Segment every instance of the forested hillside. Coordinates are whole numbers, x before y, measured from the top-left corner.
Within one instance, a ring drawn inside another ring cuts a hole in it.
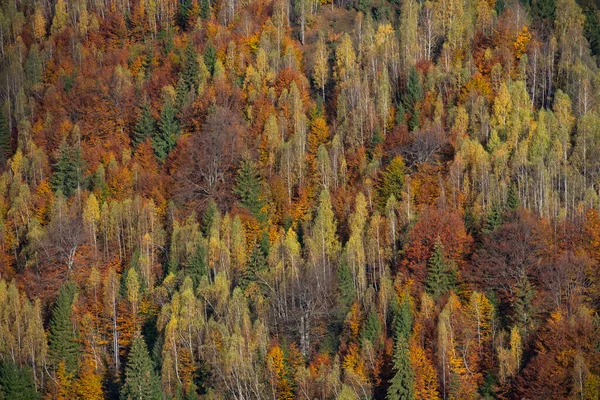
[[[274,399],[405,399],[600,399],[600,14],[595,5],[567,0],[321,0],[1,0],[0,11],[0,399]]]

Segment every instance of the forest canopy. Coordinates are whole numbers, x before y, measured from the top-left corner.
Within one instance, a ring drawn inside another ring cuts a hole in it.
[[[336,399],[600,399],[600,10],[592,1],[558,0],[7,0],[0,2],[0,399]]]

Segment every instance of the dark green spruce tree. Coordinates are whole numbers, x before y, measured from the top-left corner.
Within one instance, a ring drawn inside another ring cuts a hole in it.
[[[408,123],[410,132],[419,128],[420,121],[419,123],[420,116],[418,104],[422,101],[423,91],[419,75],[415,67],[412,67],[409,73],[407,80],[406,91],[403,97],[404,105],[409,114],[409,119]]]
[[[179,74],[179,78],[176,90],[176,105],[178,110],[181,110],[191,103],[197,92],[200,82],[200,63],[198,59],[198,54],[195,49],[192,41],[190,40],[183,53],[182,58],[182,67]]]
[[[0,166],[5,165],[10,155],[11,151],[11,134],[8,119],[4,111],[0,107]]]
[[[429,260],[427,272],[426,285],[426,291],[436,299],[442,296],[455,286],[456,277],[452,263],[447,260],[444,254],[443,246],[439,237],[438,237],[434,246],[434,250]]]
[[[260,248],[266,259],[268,259],[270,252],[271,247],[270,244],[270,240],[269,235],[267,230],[263,230],[261,234],[261,236],[258,242],[258,244]]]
[[[190,40],[184,51],[183,55],[183,59],[182,68],[180,75],[188,92],[192,90],[195,91],[197,90],[200,82],[200,65],[198,60],[198,56],[196,51],[191,40]]]
[[[211,18],[210,17],[210,0],[200,0],[200,18],[205,19]]]
[[[254,163],[249,160],[244,160],[238,170],[238,174],[234,191],[239,197],[243,206],[247,208],[250,213],[260,222],[266,222],[266,218],[267,216],[264,210],[265,202],[263,199],[262,190],[262,180]]]
[[[204,62],[211,76],[214,74],[215,66],[217,60],[217,56],[215,47],[210,43],[208,43],[205,49],[204,56]]]
[[[592,56],[594,56],[598,64],[600,64],[600,12],[595,4],[590,4],[585,10],[585,15],[584,34],[589,44]]]
[[[390,385],[388,389],[386,399],[389,400],[414,400],[415,396],[415,374],[410,361],[409,347],[407,339],[401,335],[396,342],[394,353],[394,363],[393,367],[394,375],[389,381]]]
[[[152,362],[145,342],[143,337],[138,335],[133,340],[129,354],[125,370],[125,381],[121,389],[121,400],[161,400],[162,398],[160,379],[154,370]]]
[[[393,322],[394,336],[397,341],[399,337],[403,337],[407,340],[409,339],[412,333],[413,319],[413,312],[412,303],[407,289],[400,304],[396,308],[393,318]]]
[[[27,83],[29,87],[34,87],[38,85],[42,82],[42,64],[39,51],[39,45],[33,45],[28,55],[25,67],[25,72],[27,79]]]
[[[51,186],[55,192],[60,191],[68,197],[74,193],[79,188],[83,185],[83,174],[85,167],[85,163],[82,156],[81,148],[77,146],[71,146],[64,139],[58,150],[58,156],[54,167],[54,171],[50,179]]]
[[[219,216],[219,211],[217,206],[214,200],[210,199],[208,203],[207,207],[202,216],[202,231],[205,237],[208,237],[211,228]]]
[[[201,243],[196,245],[195,251],[188,261],[186,267],[187,275],[190,276],[195,286],[197,286],[199,282],[202,277],[208,275],[208,267],[207,258],[208,254],[206,246]]]
[[[152,114],[151,107],[150,103],[147,100],[142,103],[140,115],[133,132],[133,141],[136,147],[137,146],[142,143],[149,138],[153,138],[156,134],[156,122]]]
[[[181,111],[188,98],[188,95],[190,92],[185,82],[181,76],[179,79],[176,87],[175,106],[178,111]]]
[[[210,16],[210,0],[200,0],[200,12],[199,14],[202,19],[208,19]]]
[[[505,207],[507,212],[512,212],[516,211],[519,207],[520,202],[519,199],[518,192],[515,184],[514,183],[509,186],[506,203],[506,207]]]
[[[382,330],[382,325],[377,312],[375,309],[370,309],[372,310],[368,313],[360,334],[361,341],[370,341],[374,346],[378,345],[379,340]]]
[[[188,29],[189,22],[190,16],[192,9],[192,0],[179,0],[179,8],[176,19],[179,26],[184,31]]]
[[[502,211],[497,204],[493,204],[487,215],[485,226],[482,230],[485,233],[490,233],[494,231],[502,225],[503,220],[502,215]]]
[[[267,262],[266,257],[259,243],[253,249],[252,253],[251,253],[245,269],[242,273],[240,285],[245,288],[249,286],[252,282],[256,282],[258,273],[267,269]]]
[[[396,117],[395,119],[396,125],[402,125],[406,123],[406,109],[402,101],[396,103]]]
[[[533,299],[535,298],[536,292],[534,287],[526,275],[523,275],[516,285],[514,290],[513,311],[514,316],[513,319],[517,324],[521,330],[523,336],[526,337],[531,326],[534,312],[533,307]]]
[[[556,0],[531,0],[531,15],[535,22],[542,22],[550,26],[554,23],[556,11]]]
[[[71,319],[72,306],[76,293],[76,287],[74,283],[70,281],[62,285],[52,313],[49,331],[49,341],[50,355],[56,364],[62,361],[65,361],[65,366],[69,372],[74,372],[77,368],[77,364],[79,353],[79,345],[77,341],[77,337],[72,324]]]
[[[41,399],[41,395],[36,391],[31,368],[27,367],[20,367],[7,359],[7,360],[0,362],[0,399],[13,400],[36,400]]]
[[[343,309],[341,314],[345,316],[350,307],[354,301],[356,297],[356,293],[351,270],[345,262],[341,262],[339,266],[337,271],[338,281],[338,286],[339,296],[338,301]]]
[[[180,127],[176,117],[176,111],[172,100],[167,99],[165,102],[158,124],[158,130],[153,139],[152,145],[157,158],[163,163],[167,157],[174,147],[175,147],[176,141],[180,131]]]

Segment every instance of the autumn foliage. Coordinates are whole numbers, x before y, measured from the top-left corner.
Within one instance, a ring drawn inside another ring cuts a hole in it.
[[[464,399],[597,399],[600,395],[600,337],[598,333],[600,240],[600,79],[600,13],[595,5],[566,0],[505,1],[287,0],[9,0],[0,3],[0,398],[5,399]]]

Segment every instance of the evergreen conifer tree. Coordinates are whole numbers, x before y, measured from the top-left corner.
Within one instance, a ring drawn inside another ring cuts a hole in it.
[[[347,311],[355,299],[356,293],[351,271],[347,264],[343,261],[339,266],[337,271],[338,279],[339,301],[343,305],[345,309],[342,315],[345,315]]]
[[[404,104],[410,116],[409,123],[409,130],[412,131],[418,129],[420,116],[419,110],[417,104],[422,101],[423,91],[418,73],[415,67],[412,67],[407,78],[407,83],[406,92],[403,98]]]
[[[38,45],[33,45],[28,55],[25,67],[25,71],[28,83],[30,87],[34,87],[42,82],[42,64],[39,52]]]
[[[207,275],[208,271],[207,258],[207,250],[205,244],[197,244],[195,250],[193,254],[190,258],[186,267],[187,274],[188,274],[194,283],[196,287],[203,276]]]
[[[266,258],[270,257],[269,256],[270,250],[270,241],[269,234],[267,230],[263,230],[258,244],[261,250],[265,257]]]
[[[483,233],[488,233],[492,232],[502,225],[502,213],[500,208],[497,204],[493,204],[487,216],[485,225],[483,229]]]
[[[241,202],[256,219],[262,222],[266,222],[266,214],[263,209],[265,205],[265,203],[262,197],[262,182],[255,165],[252,161],[244,160],[239,168],[234,191],[239,197]]]
[[[533,312],[532,302],[535,297],[536,292],[535,289],[527,277],[528,276],[523,276],[517,283],[515,290],[515,299],[513,303],[514,319],[518,325],[524,337],[526,336],[532,320]]]
[[[125,381],[121,391],[121,398],[124,400],[158,400],[162,399],[160,380],[153,368],[152,362],[148,352],[147,346],[142,336],[136,336],[133,340],[125,370]]]
[[[455,284],[455,278],[452,266],[445,258],[443,246],[439,237],[438,237],[434,246],[434,250],[429,260],[426,281],[426,290],[436,299],[448,292]]]
[[[210,199],[208,203],[207,207],[202,216],[202,231],[206,238],[208,236],[212,225],[218,217],[219,211],[215,202],[213,199]]]
[[[150,103],[148,101],[144,101],[142,105],[139,119],[134,129],[133,136],[133,143],[137,146],[143,142],[148,138],[153,138],[156,134],[156,122],[152,115]]]
[[[85,165],[80,148],[71,146],[64,140],[59,148],[58,158],[54,166],[54,172],[51,177],[50,183],[54,191],[61,191],[64,195],[68,197],[76,191],[83,183],[83,173]]]
[[[204,55],[204,60],[206,67],[210,73],[211,77],[214,73],[217,59],[216,50],[214,46],[213,45],[209,43],[206,47]]]
[[[556,0],[531,0],[531,14],[534,20],[540,23],[546,24],[551,26],[554,23],[556,11]]]
[[[40,395],[36,390],[32,372],[29,367],[20,367],[8,360],[0,362],[0,398],[8,400],[34,400],[41,399]]]
[[[423,93],[422,92],[422,87],[418,73],[415,67],[412,67],[409,73],[407,84],[407,98],[408,102],[412,107],[417,102],[421,101]]]
[[[585,8],[584,13],[586,18],[584,25],[584,34],[590,46],[591,53],[596,59],[597,64],[600,60],[600,13],[598,9],[596,4],[592,4]]]
[[[386,399],[389,400],[414,400],[415,384],[415,375],[410,360],[408,341],[404,336],[400,336],[396,342],[394,354],[394,367],[393,365],[394,376],[389,380],[390,385],[388,389]]]
[[[508,191],[506,203],[506,207],[507,211],[511,212],[516,210],[519,206],[519,199],[516,186],[515,184],[511,184]]]
[[[408,289],[403,296],[402,301],[398,307],[395,316],[394,314],[393,324],[395,339],[398,340],[398,338],[403,337],[407,340],[410,338],[412,332],[413,318],[413,313],[412,306]]]
[[[179,111],[181,111],[185,103],[189,93],[189,90],[183,78],[181,77],[180,77],[177,84],[176,89],[175,104],[175,108]]]
[[[58,150],[58,158],[54,166],[54,171],[50,179],[50,183],[52,187],[55,192],[60,190],[64,195],[69,195],[65,193],[65,186],[69,186],[65,184],[65,182],[69,173],[70,167],[70,149],[68,143],[65,141],[63,141],[60,146]]]
[[[406,109],[403,103],[404,102],[398,102],[396,105],[396,125],[401,125],[406,123]]]
[[[177,15],[177,23],[182,30],[187,30],[188,26],[188,22],[193,5],[191,0],[179,0],[179,9]]]
[[[419,108],[415,108],[412,113],[409,122],[409,129],[411,132],[416,130],[419,128],[420,124],[420,112]]]
[[[208,19],[210,16],[210,0],[200,0],[200,17],[203,19]]]
[[[76,370],[79,351],[79,347],[71,319],[72,306],[76,292],[76,285],[72,282],[67,282],[61,287],[58,298],[53,309],[49,332],[49,340],[50,354],[57,364],[63,360],[68,371],[72,372]]]
[[[5,164],[9,157],[11,152],[11,135],[8,118],[7,117],[2,109],[0,109],[0,166]]]
[[[157,158],[162,162],[167,158],[168,154],[172,151],[175,146],[177,137],[179,134],[180,128],[179,123],[176,118],[176,111],[174,106],[172,100],[168,99],[165,102],[158,124],[158,130],[155,136],[154,136],[152,145]]]
[[[370,341],[373,345],[377,345],[378,340],[382,330],[382,325],[376,310],[372,309],[368,314],[362,329],[361,334],[361,341]]]
[[[256,282],[257,278],[257,273],[267,268],[267,261],[264,253],[260,245],[257,244],[250,255],[248,262],[245,269],[242,274],[241,281],[241,287],[247,287],[251,282]]]
[[[191,90],[197,91],[200,80],[200,65],[198,61],[197,54],[196,50],[194,49],[192,41],[190,40],[184,51],[182,68],[180,76],[184,83],[185,87],[188,92]]]

